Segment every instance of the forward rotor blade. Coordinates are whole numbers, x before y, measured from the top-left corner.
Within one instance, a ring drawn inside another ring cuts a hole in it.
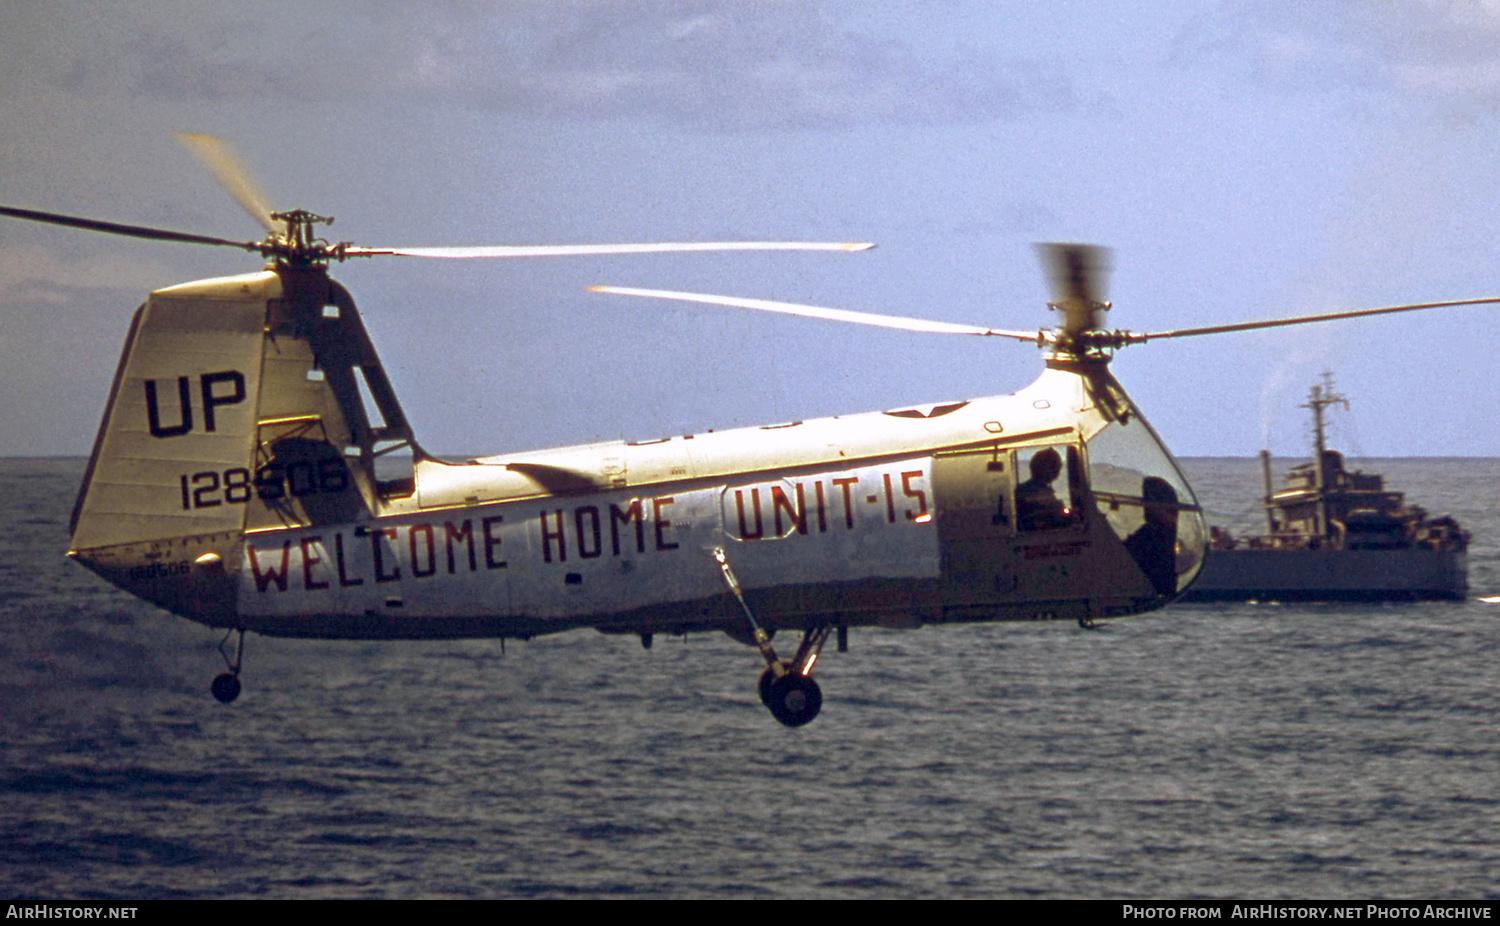
[[[1053,292],[1053,302],[1060,305],[1074,301],[1089,306],[1104,302],[1103,291],[1109,269],[1109,250],[1100,246],[1068,243],[1041,243],[1036,246],[1046,270]]]
[[[1372,315],[1396,313],[1446,307],[1492,304],[1500,304],[1500,297],[1421,303],[1323,314],[1216,326],[1182,329],[1138,335],[1142,340],[1151,340],[1233,332],[1313,323]]]
[[[140,226],[128,225],[45,212],[0,206],[0,215],[16,218],[146,239],[233,247],[251,251],[260,251],[260,245],[255,242],[242,242]]]
[[[869,313],[764,300],[670,291],[609,286],[592,286],[587,289],[591,292],[653,298],[741,308],[919,332],[1005,337],[1023,341],[1038,342],[1041,335],[1037,332],[1001,331],[982,327],[928,320]]]
[[[676,252],[728,251],[860,251],[874,248],[874,243],[770,242],[691,242],[681,243],[602,244],[576,245],[437,247],[385,248],[347,246],[343,253],[349,257],[387,255],[447,259],[498,258],[546,256],[601,255]]]
[[[250,173],[239,160],[229,145],[221,139],[209,135],[175,132],[177,139],[195,155],[248,214],[273,235],[283,231],[271,217],[273,211],[264,196],[250,178]]]

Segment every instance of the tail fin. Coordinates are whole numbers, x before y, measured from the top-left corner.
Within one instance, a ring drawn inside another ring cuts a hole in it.
[[[235,585],[245,531],[350,519],[378,504],[380,489],[374,478],[375,453],[412,445],[411,435],[348,293],[315,266],[203,281],[155,291],[135,315],[73,516],[71,555],[119,586],[181,614],[231,626]]]

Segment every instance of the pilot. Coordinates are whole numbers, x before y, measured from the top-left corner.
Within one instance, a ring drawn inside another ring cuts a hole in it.
[[[1016,512],[1018,528],[1022,530],[1037,530],[1064,527],[1071,523],[1072,519],[1067,507],[1057,496],[1052,485],[1062,471],[1061,458],[1055,449],[1047,448],[1035,453],[1030,462],[1030,478],[1016,487]]]
[[[1172,486],[1162,477],[1148,476],[1143,481],[1142,493],[1145,523],[1125,541],[1127,549],[1150,581],[1158,595],[1174,595],[1177,586],[1176,563],[1176,550],[1178,511],[1178,497]]]

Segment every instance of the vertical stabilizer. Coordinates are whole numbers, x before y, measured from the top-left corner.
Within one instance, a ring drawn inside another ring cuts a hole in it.
[[[73,517],[71,555],[118,586],[181,614],[216,625],[233,626],[235,589],[246,533],[364,519],[394,487],[375,482],[374,463],[380,453],[415,449],[406,422],[348,294],[319,267],[278,268],[257,274],[189,283],[154,292],[135,316]]]

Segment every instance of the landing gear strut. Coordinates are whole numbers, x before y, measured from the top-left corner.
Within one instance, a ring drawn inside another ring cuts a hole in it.
[[[238,677],[241,668],[244,640],[244,629],[229,631],[219,645],[219,650],[229,670],[215,677],[211,685],[211,692],[218,701],[225,704],[233,702],[241,693],[241,684]],[[238,642],[232,662],[225,648],[230,636],[238,632]]]
[[[767,664],[759,679],[759,692],[761,700],[779,722],[789,727],[803,726],[813,720],[821,710],[822,698],[820,687],[811,676],[812,668],[832,628],[827,623],[806,630],[796,655],[791,661],[780,660],[771,645],[769,634],[760,626],[744,597],[739,583],[727,561],[724,548],[714,548],[713,556],[730,591],[739,603],[751,630],[753,640]]]

